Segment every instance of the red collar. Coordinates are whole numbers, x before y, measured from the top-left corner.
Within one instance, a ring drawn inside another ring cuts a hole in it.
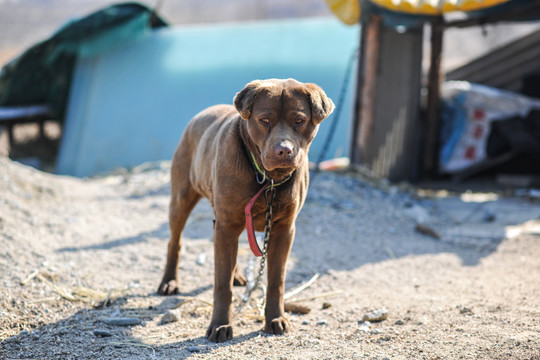
[[[246,229],[248,238],[249,245],[254,255],[258,257],[262,256],[263,254],[256,240],[255,232],[253,223],[252,208],[254,204],[263,191],[272,185],[268,184],[264,185],[248,203],[245,208],[246,225]]]

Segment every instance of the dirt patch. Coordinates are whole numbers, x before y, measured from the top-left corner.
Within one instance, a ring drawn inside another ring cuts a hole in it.
[[[263,334],[257,302],[261,292],[234,318],[234,340],[223,344],[212,344],[203,337],[210,319],[213,281],[212,210],[206,201],[197,206],[187,224],[180,271],[182,295],[163,298],[155,294],[164,264],[168,237],[169,163],[150,164],[97,179],[77,179],[46,174],[0,157],[0,359],[149,359],[188,358],[199,359],[540,359],[540,241],[540,203],[527,199],[472,193],[459,196],[426,198],[393,186],[377,187],[354,175],[320,174],[313,181],[306,204],[297,222],[297,235],[288,268],[287,290],[294,288],[321,274],[314,283],[291,300],[312,310],[306,315],[290,314],[293,332],[282,337]],[[241,236],[239,264],[244,269],[250,260],[247,239]],[[439,233],[440,239],[415,231],[419,223]],[[377,322],[362,321],[372,311],[386,314]],[[243,292],[243,288],[235,288],[235,305]],[[174,311],[175,319],[170,321],[162,315]]]

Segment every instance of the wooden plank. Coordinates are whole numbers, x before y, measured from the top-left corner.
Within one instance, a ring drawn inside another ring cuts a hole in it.
[[[438,168],[439,140],[439,121],[440,99],[441,65],[441,61],[443,37],[442,17],[431,21],[431,46],[430,63],[428,75],[428,94],[426,116],[427,123],[425,149],[423,163],[423,175],[428,178],[432,178],[436,175]]]
[[[351,152],[352,158],[354,164],[359,164],[364,162],[368,156],[368,147],[371,137],[373,122],[373,110],[375,95],[375,88],[377,76],[377,67],[379,52],[379,37],[382,20],[380,16],[370,16],[364,25],[362,25],[362,30],[360,65],[360,78],[358,91],[359,97],[359,103],[355,121],[354,146]]]

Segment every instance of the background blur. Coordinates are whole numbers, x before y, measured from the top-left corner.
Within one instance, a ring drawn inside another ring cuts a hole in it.
[[[377,176],[394,180],[417,180],[426,174],[458,176],[465,169],[462,179],[477,173],[476,164],[482,171],[486,160],[493,160],[494,155],[485,156],[488,135],[493,133],[490,122],[514,116],[498,109],[502,99],[511,99],[523,110],[521,97],[499,91],[521,92],[522,83],[532,75],[538,88],[540,41],[540,21],[522,16],[510,21],[479,22],[463,28],[451,26],[445,29],[441,41],[440,80],[428,80],[432,49],[430,20],[410,28],[397,21],[386,29],[395,43],[379,41],[388,48],[380,54],[377,84],[376,132],[369,134],[370,148],[359,149],[361,115],[353,108],[359,102],[363,76],[356,74],[361,60],[351,58],[361,44],[362,25],[357,19],[346,26],[330,10],[326,0],[141,0],[141,4],[153,9],[170,27],[148,32],[139,42],[119,42],[117,46],[96,56],[79,56],[69,86],[69,102],[58,116],[59,126],[48,122],[44,130],[47,136],[36,137],[36,126],[16,125],[13,140],[8,142],[5,127],[0,128],[0,154],[47,171],[82,176],[105,172],[120,167],[132,167],[144,162],[169,159],[187,121],[200,110],[217,103],[229,103],[242,86],[255,78],[294,77],[301,81],[318,83],[340,107],[323,125],[311,149],[310,160],[350,157],[352,164],[365,166]],[[34,45],[50,37],[65,23],[120,2],[107,0],[0,0],[0,67]],[[452,117],[458,104],[443,111],[430,111],[427,94],[445,80],[461,80],[497,88],[495,92],[481,88],[463,88],[463,83],[449,95],[444,90],[442,100],[448,105],[457,94],[462,97],[480,96],[484,99],[469,106],[471,116]],[[526,161],[518,172],[540,172],[535,162]],[[496,154],[496,162],[515,162],[513,153]],[[473,115],[487,114],[480,131]],[[457,12],[446,16],[446,21],[458,20],[465,14]],[[12,83],[21,84],[20,79],[30,73],[24,68]],[[29,87],[36,87],[49,82],[32,80]],[[529,107],[539,108],[540,100],[534,100]],[[506,167],[493,172],[517,172]],[[525,4],[528,0],[517,0],[508,3]],[[335,131],[331,131],[334,120],[338,121]]]
[[[68,20],[74,17],[81,16],[118,2],[110,0],[0,0],[0,66],[36,42],[45,39],[60,26]],[[156,7],[159,14],[172,25],[203,23],[244,21],[314,16],[332,16],[324,0],[304,0],[300,1],[280,0],[190,0],[143,0],[138,2],[153,8]]]

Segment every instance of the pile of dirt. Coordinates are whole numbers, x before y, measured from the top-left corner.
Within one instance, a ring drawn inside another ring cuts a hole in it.
[[[381,359],[413,358],[434,359],[540,359],[540,241],[540,204],[529,199],[472,193],[440,197],[419,197],[413,189],[385,184],[373,184],[353,174],[320,173],[314,178],[305,207],[297,220],[297,234],[288,267],[287,291],[314,279],[310,286],[288,300],[308,308],[309,314],[290,314],[293,332],[283,336],[264,335],[258,305],[261,291],[234,317],[234,340],[223,344],[213,344],[203,337],[211,316],[213,279],[212,210],[206,201],[199,202],[186,226],[180,269],[182,295],[164,298],[155,294],[163,269],[168,239],[169,162],[149,164],[97,178],[79,179],[43,173],[0,156],[0,358],[79,359],[215,358],[230,359],[340,359],[358,358]],[[239,264],[242,270],[251,262],[247,238],[240,236]],[[235,288],[235,305],[245,289]]]

